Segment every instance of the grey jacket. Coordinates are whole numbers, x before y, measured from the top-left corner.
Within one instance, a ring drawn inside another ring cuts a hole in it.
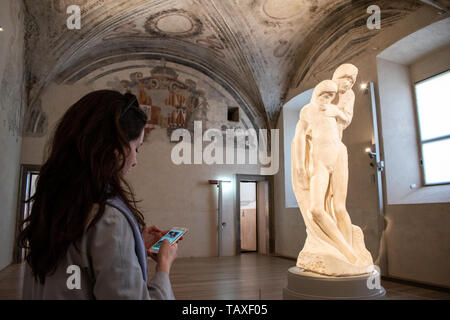
[[[101,219],[93,226],[87,230],[77,244],[79,253],[72,244],[69,248],[66,255],[59,263],[56,271],[53,275],[47,276],[43,285],[33,278],[30,267],[26,264],[23,291],[23,299],[130,299],[139,300],[162,299],[174,299],[169,276],[164,272],[158,271],[147,285],[144,279],[141,268],[135,250],[135,242],[132,229],[126,217],[116,208],[106,205],[105,212]],[[75,279],[76,273],[71,265],[78,266],[80,271],[79,290]]]

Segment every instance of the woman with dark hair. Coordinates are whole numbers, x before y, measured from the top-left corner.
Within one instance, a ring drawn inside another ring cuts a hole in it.
[[[23,223],[24,228],[19,237],[19,245],[27,250],[27,263],[23,295],[24,299],[174,299],[169,278],[170,268],[176,256],[177,244],[170,245],[166,239],[157,255],[150,253],[149,248],[165,233],[155,227],[145,227],[143,215],[137,208],[135,199],[131,189],[124,177],[130,169],[137,164],[136,155],[142,143],[147,116],[140,108],[135,96],[107,90],[102,90],[87,94],[72,106],[64,115],[57,127],[48,150],[48,157],[41,169],[35,193],[28,201],[33,204],[31,214]],[[157,261],[156,273],[152,280],[147,283],[147,255]]]

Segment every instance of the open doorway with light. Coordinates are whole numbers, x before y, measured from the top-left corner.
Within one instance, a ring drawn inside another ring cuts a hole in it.
[[[247,253],[269,254],[273,252],[273,231],[271,199],[272,192],[271,177],[254,175],[237,175],[236,183],[237,221],[236,225],[237,243],[236,254]]]
[[[258,247],[257,244],[258,237],[256,209],[256,182],[240,182],[240,235],[241,241],[240,252],[257,252]]]

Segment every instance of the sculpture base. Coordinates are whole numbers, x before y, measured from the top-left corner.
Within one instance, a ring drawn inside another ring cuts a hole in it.
[[[288,270],[287,277],[288,283],[286,288],[283,289],[283,300],[312,300],[335,299],[351,300],[354,299],[379,299],[385,296],[386,290],[380,286],[377,288],[370,289],[369,287],[373,287],[372,283],[380,283],[380,275],[375,269],[372,273],[355,276],[336,277],[320,275],[312,272],[306,271],[297,267],[292,267]]]

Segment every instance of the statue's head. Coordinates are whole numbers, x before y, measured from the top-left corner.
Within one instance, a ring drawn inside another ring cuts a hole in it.
[[[315,88],[313,92],[313,102],[319,105],[323,105],[331,103],[335,97],[337,93],[338,89],[338,85],[334,81],[330,80],[325,80],[321,82],[315,87]]]
[[[356,81],[356,80],[358,73],[358,68],[352,64],[342,64],[334,72],[332,80],[336,82],[338,84],[338,88],[340,92],[344,92],[350,90],[353,86]]]

